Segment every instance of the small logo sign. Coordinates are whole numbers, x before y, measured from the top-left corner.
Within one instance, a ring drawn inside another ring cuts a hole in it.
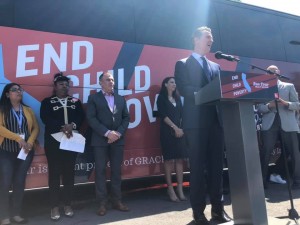
[[[251,92],[251,88],[246,78],[247,78],[246,74],[244,73],[242,73],[242,78],[243,84],[247,91],[250,92]]]

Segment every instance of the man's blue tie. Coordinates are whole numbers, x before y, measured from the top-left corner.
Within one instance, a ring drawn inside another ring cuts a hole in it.
[[[205,57],[202,56],[201,58],[203,63],[203,70],[209,82],[212,80],[212,73],[210,67],[209,67],[207,62],[205,58]]]

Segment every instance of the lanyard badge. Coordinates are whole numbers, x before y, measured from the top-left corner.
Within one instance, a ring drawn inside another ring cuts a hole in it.
[[[12,111],[14,115],[17,120],[18,126],[18,130],[19,128],[18,132],[20,136],[23,135],[24,135],[25,138],[25,134],[22,133],[22,129],[20,128],[22,128],[23,118],[22,108],[20,105],[19,112],[19,116],[17,113],[13,108]]]

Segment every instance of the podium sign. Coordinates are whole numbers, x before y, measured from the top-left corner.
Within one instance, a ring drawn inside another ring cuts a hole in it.
[[[222,98],[227,100],[232,99],[247,100],[251,100],[262,101],[271,100],[275,98],[274,93],[278,93],[277,82],[277,77],[272,75],[247,73],[241,73],[223,72],[220,77],[222,94]]]
[[[221,75],[219,77],[215,77],[209,84],[205,86],[197,93],[195,97],[196,105],[207,103],[211,103],[218,100],[225,101],[241,101],[264,102],[270,101],[275,99],[276,92],[278,94],[277,81],[277,77],[272,75],[260,74],[249,73],[235,72],[221,72]]]

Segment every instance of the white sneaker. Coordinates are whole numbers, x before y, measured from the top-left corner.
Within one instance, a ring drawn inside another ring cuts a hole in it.
[[[74,213],[71,207],[72,206],[64,206],[64,212],[67,217],[73,217]]]
[[[270,177],[270,181],[278,184],[286,184],[286,181],[283,179],[282,178],[280,175],[275,174],[271,174]]]
[[[60,216],[59,207],[55,207],[51,209],[51,220],[52,220],[56,221],[60,219]]]
[[[7,219],[4,219],[0,221],[1,223],[0,224],[3,225],[10,225],[11,223],[11,222],[9,218],[5,218]]]

